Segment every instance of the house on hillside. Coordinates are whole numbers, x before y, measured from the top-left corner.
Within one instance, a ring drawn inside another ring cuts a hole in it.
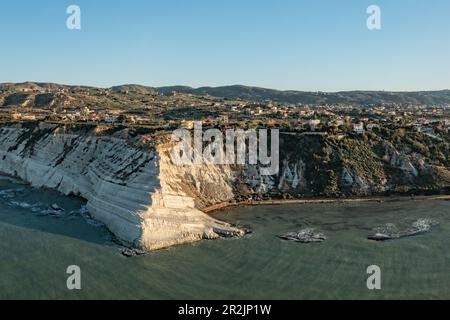
[[[353,124],[353,132],[355,132],[357,134],[362,134],[366,131],[364,129],[364,125],[361,121],[360,123],[357,123]]]
[[[310,131],[315,131],[317,129],[321,122],[321,120],[317,119],[312,119],[309,121],[310,127]]]

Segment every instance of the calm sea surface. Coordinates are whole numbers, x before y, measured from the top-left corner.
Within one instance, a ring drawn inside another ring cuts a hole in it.
[[[382,299],[391,298],[450,299],[450,202],[424,201],[348,204],[293,205],[239,208],[214,214],[218,218],[252,228],[254,233],[241,239],[224,239],[205,241],[160,251],[137,257],[127,258],[121,255],[121,247],[115,245],[110,234],[105,228],[89,218],[84,209],[84,202],[77,198],[65,197],[55,192],[33,189],[17,181],[0,176],[0,299],[221,299]],[[365,239],[373,228],[390,222],[399,227],[407,226],[419,218],[431,218],[441,223],[428,234],[386,242],[375,242]],[[323,243],[305,244],[283,241],[275,235],[309,227],[324,233],[329,238]],[[70,265],[79,265],[82,273],[82,291],[69,291],[66,287],[66,268]],[[368,265],[377,265],[381,268],[382,290],[370,291],[366,286]],[[56,203],[65,210],[59,216],[50,215],[49,207]]]

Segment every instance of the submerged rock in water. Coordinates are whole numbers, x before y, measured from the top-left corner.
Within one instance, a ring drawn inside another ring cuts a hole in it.
[[[326,238],[323,233],[317,233],[313,230],[315,229],[307,228],[309,229],[304,229],[297,232],[289,232],[285,234],[277,236],[281,239],[304,243],[319,242],[326,240]]]
[[[65,210],[58,205],[57,204],[52,204],[50,207],[49,211],[48,209],[48,214],[51,216],[58,217],[62,217]]]
[[[121,250],[121,254],[126,257],[132,257],[144,254],[146,254],[146,252],[141,250],[128,248],[125,248]]]
[[[393,224],[387,224],[384,226],[375,229],[376,232],[373,234],[368,236],[368,240],[383,241],[390,240],[413,236],[431,231],[432,227],[438,225],[439,223],[431,219],[423,218],[424,219],[419,219],[413,223],[408,229],[404,230],[400,230]]]
[[[393,224],[392,223],[388,223],[388,224],[378,227],[374,229],[375,233],[368,236],[367,238],[370,240],[380,241],[384,241],[394,239],[398,239],[400,236],[400,232],[398,228]]]
[[[370,235],[367,238],[370,240],[379,241],[383,241],[395,239],[399,238],[398,236],[390,235],[382,233],[377,232],[377,233]]]
[[[217,227],[213,227],[213,232],[217,234],[222,237],[228,238],[233,237],[237,237],[245,235],[247,233],[246,230],[237,229],[223,228]]]

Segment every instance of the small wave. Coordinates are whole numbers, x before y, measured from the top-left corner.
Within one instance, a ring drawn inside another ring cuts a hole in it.
[[[29,209],[35,207],[37,206],[35,204],[31,204],[26,202],[12,201],[10,201],[10,204],[13,206],[23,208],[25,209]]]
[[[84,205],[79,209],[79,213],[89,225],[91,225],[95,227],[104,227],[104,224],[92,218],[87,209],[86,205]]]
[[[24,189],[22,188],[13,188],[15,189],[10,189],[0,190],[0,197],[6,199],[10,199],[15,197],[19,194],[23,193]]]
[[[419,232],[425,232],[430,231],[432,227],[437,225],[440,224],[436,221],[432,219],[426,218],[421,218],[423,219],[419,219],[412,224],[412,226],[411,230]]]

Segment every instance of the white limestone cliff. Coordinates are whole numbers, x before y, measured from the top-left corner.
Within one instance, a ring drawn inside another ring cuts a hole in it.
[[[53,188],[67,195],[71,194],[80,196],[87,200],[87,209],[94,218],[104,223],[120,240],[129,245],[146,250],[157,249],[207,238],[216,238],[222,235],[241,235],[243,231],[212,218],[197,209],[210,203],[222,201],[232,197],[231,190],[216,167],[203,167],[193,169],[172,166],[162,145],[156,150],[146,150],[128,144],[126,140],[103,136],[76,134],[65,132],[59,128],[41,126],[32,130],[21,128],[0,128],[0,172],[19,177],[35,187]],[[197,181],[196,190],[191,190],[185,186],[191,185],[190,179]],[[209,192],[205,192],[209,185],[216,185]],[[215,194],[214,190],[222,190]]]

